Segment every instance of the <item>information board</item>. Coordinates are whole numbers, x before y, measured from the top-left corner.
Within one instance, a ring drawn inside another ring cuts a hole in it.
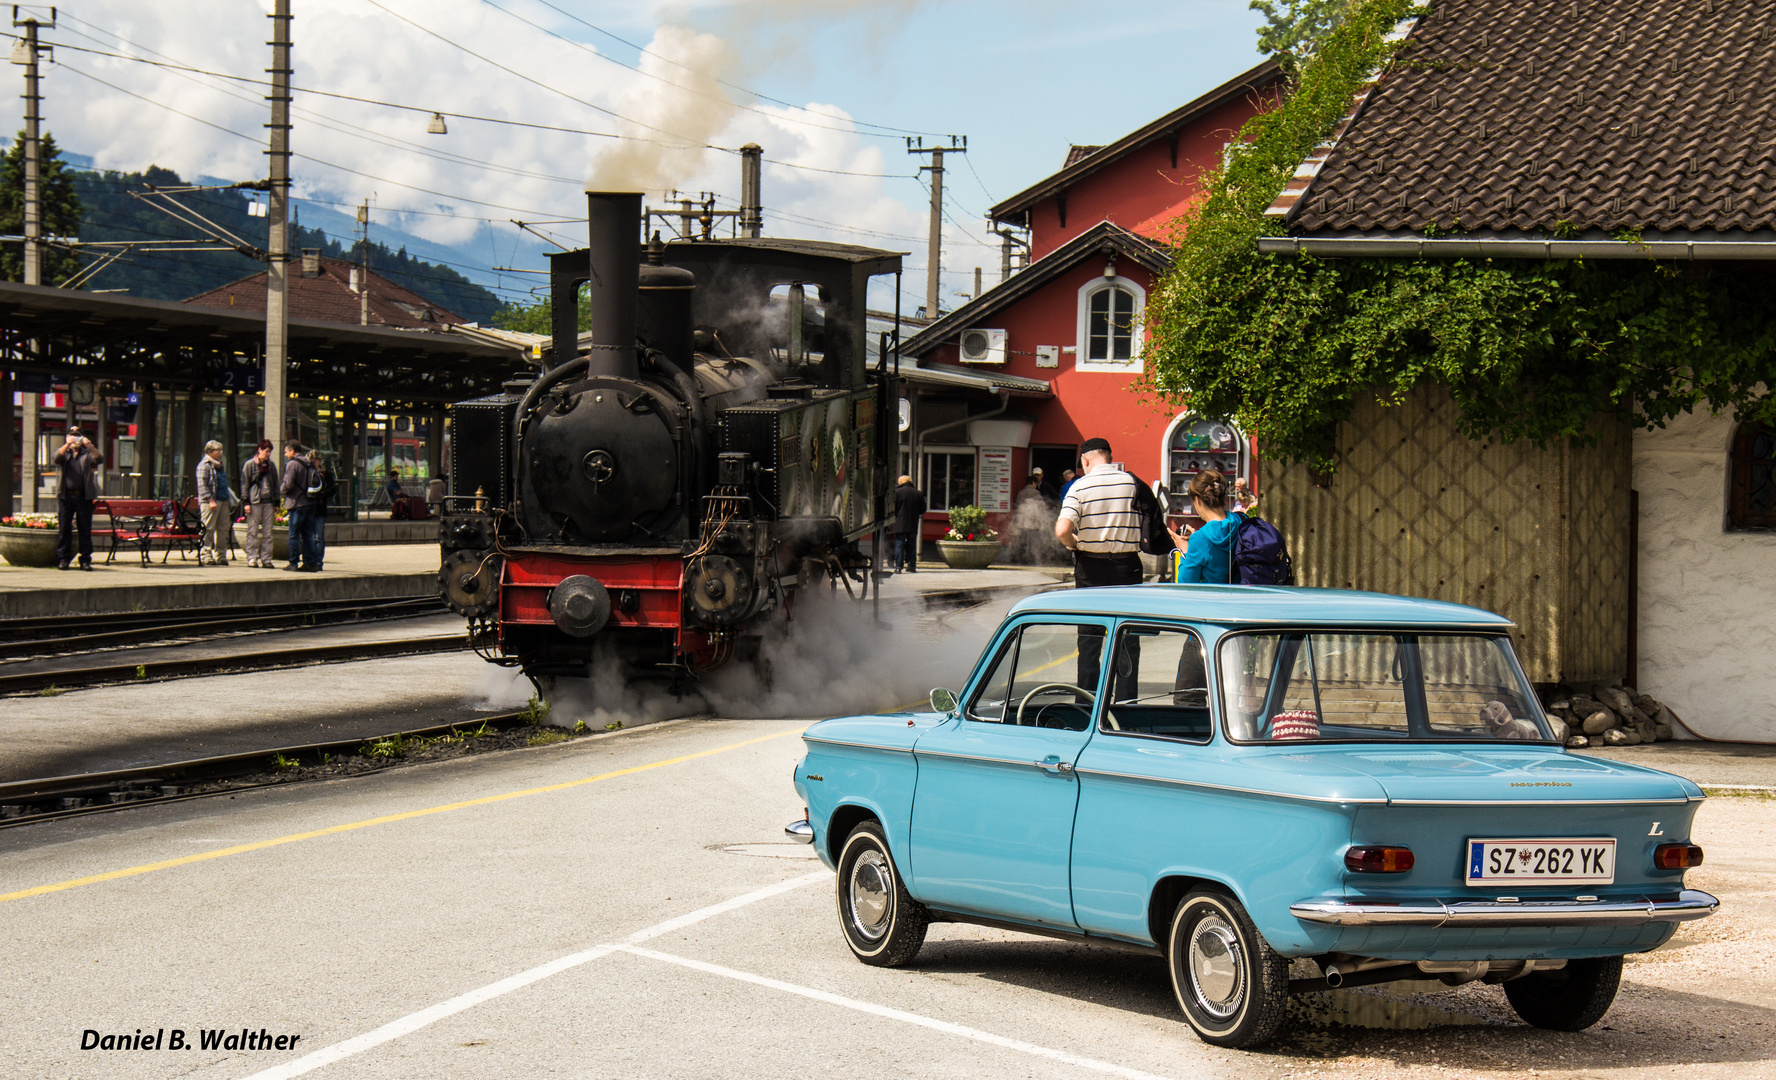
[[[978,450],[979,504],[983,510],[992,513],[1006,513],[1012,510],[1012,449],[1008,447],[983,447]]]

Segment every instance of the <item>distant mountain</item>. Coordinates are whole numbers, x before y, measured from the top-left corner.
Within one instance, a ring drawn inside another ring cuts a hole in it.
[[[152,166],[140,173],[86,170],[71,173],[84,212],[79,237],[85,241],[132,241],[199,238],[197,230],[129,194],[147,190],[145,186],[170,187],[187,183],[170,170]],[[138,297],[182,300],[263,270],[263,264],[234,251],[166,252],[137,249],[104,268],[82,287],[91,290],[123,289]],[[405,245],[394,251],[373,241],[368,252],[372,270],[471,322],[489,323],[502,302],[493,292],[447,266],[410,255]],[[250,215],[251,193],[237,190],[209,190],[176,195],[177,201],[251,244],[266,244],[267,219]],[[323,256],[356,262],[360,258],[362,242],[342,243],[322,231],[296,225],[291,230],[292,257],[304,249],[318,249]],[[66,154],[63,160],[78,159],[78,155]]]

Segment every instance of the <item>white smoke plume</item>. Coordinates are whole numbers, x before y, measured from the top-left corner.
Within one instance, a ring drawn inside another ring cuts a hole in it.
[[[674,695],[660,679],[631,678],[612,655],[595,657],[589,679],[559,679],[552,685],[550,723],[569,728],[582,721],[595,732],[617,724],[628,727],[684,716],[709,715],[724,718],[821,718],[909,707],[924,708],[930,689],[941,685],[959,690],[1007,605],[1000,601],[938,618],[885,608],[886,626],[873,624],[870,604],[802,597],[792,620],[772,625],[761,652],[763,666],[734,662],[702,678],[685,696]],[[529,696],[529,684],[520,676],[512,683],[503,672],[486,683],[491,701],[513,708]]]
[[[677,189],[700,171],[710,141],[727,127],[737,110],[721,80],[734,74],[733,55],[721,37],[676,26],[661,26],[638,65],[647,78],[638,81],[619,98],[617,111],[630,118],[622,123],[622,133],[629,138],[600,155],[594,163],[589,189],[660,192]]]

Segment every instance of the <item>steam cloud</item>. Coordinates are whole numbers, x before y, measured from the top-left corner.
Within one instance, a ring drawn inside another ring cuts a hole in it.
[[[567,728],[582,720],[595,732],[616,723],[629,727],[675,717],[713,715],[725,718],[820,718],[893,709],[925,702],[931,687],[946,686],[959,689],[1007,605],[999,602],[933,619],[899,612],[890,626],[878,627],[870,619],[870,605],[803,596],[791,621],[772,625],[761,653],[772,674],[767,682],[754,666],[733,662],[703,678],[688,697],[674,696],[658,680],[630,680],[612,655],[596,656],[588,679],[557,681],[548,722]],[[485,684],[491,704],[514,708],[527,699],[531,688],[521,675],[500,671]]]
[[[722,38],[680,27],[662,26],[641,58],[639,68],[647,76],[619,101],[618,111],[638,122],[624,121],[621,132],[628,137],[596,159],[589,187],[595,190],[633,190],[654,192],[675,189],[698,170],[707,144],[726,127],[737,111],[720,79],[732,75],[734,56]]]

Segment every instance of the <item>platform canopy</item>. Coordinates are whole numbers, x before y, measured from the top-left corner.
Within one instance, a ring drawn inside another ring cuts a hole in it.
[[[261,384],[246,377],[261,370],[265,336],[263,314],[0,281],[0,369],[53,376],[59,381],[83,377],[110,381],[151,383],[168,388],[257,389]],[[299,397],[355,397],[397,407],[433,406],[497,393],[502,382],[531,365],[520,342],[485,329],[451,328],[442,333],[291,318],[289,322],[288,392]]]

